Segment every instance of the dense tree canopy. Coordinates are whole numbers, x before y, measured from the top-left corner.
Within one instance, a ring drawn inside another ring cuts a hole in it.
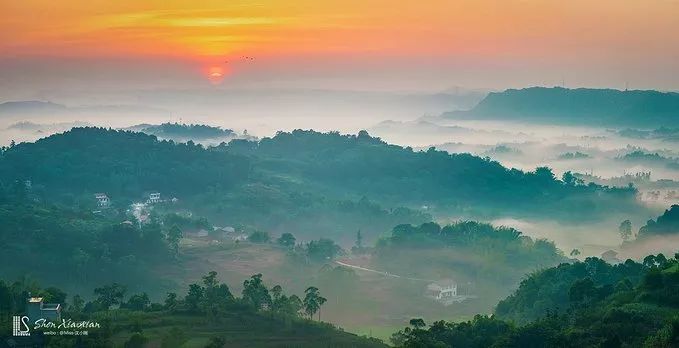
[[[35,191],[50,199],[54,199],[85,195],[91,200],[94,193],[104,192],[115,202],[125,203],[133,199],[141,199],[147,191],[160,191],[168,196],[175,195],[184,196],[206,191],[215,187],[229,188],[245,181],[250,171],[248,160],[242,157],[208,151],[199,145],[159,141],[153,136],[140,133],[93,128],[75,128],[68,132],[51,136],[32,143],[22,143],[5,151],[0,159],[0,179],[4,182],[31,180]]]
[[[524,281],[514,295],[499,304],[495,316],[477,316],[471,321],[456,323],[437,321],[427,328],[417,325],[400,331],[391,338],[397,346],[406,347],[607,347],[675,347],[679,342],[679,260],[660,257],[663,262],[656,262],[650,267],[630,261],[614,266],[594,258],[568,265],[564,264],[532,275]]]
[[[140,226],[132,216],[121,215],[96,214],[88,210],[75,209],[47,203],[35,202],[29,194],[6,193],[0,197],[0,242],[2,248],[0,255],[0,263],[7,265],[14,264],[18,266],[0,268],[0,276],[12,278],[27,275],[54,284],[80,286],[91,284],[98,284],[103,281],[123,281],[131,283],[148,283],[147,266],[156,263],[167,262],[172,254],[172,247],[167,240],[168,228],[155,221]],[[16,191],[22,192],[23,182]]]
[[[490,224],[471,221],[463,221],[443,226],[430,222],[418,226],[406,225],[397,225],[392,231],[391,236],[378,242],[375,252],[384,265],[401,265],[406,269],[411,269],[417,265],[425,265],[418,273],[426,275],[425,269],[443,269],[486,277],[501,279],[511,283],[527,272],[536,268],[552,266],[565,260],[562,253],[552,242],[542,239],[533,239],[512,228],[494,226]],[[418,260],[408,260],[411,254]]]
[[[640,228],[638,236],[641,238],[650,237],[656,235],[662,235],[679,234],[679,205],[673,205],[655,220],[649,220],[645,225]]]
[[[435,205],[453,207],[473,207],[484,206],[485,210],[502,209],[525,214],[548,211],[554,216],[563,216],[568,214],[591,215],[608,208],[601,204],[605,201],[615,202],[617,209],[633,203],[634,189],[615,189],[557,181],[549,168],[538,168],[535,172],[529,173],[502,167],[499,163],[466,154],[452,154],[432,149],[425,152],[416,152],[411,149],[388,144],[363,132],[355,136],[297,130],[290,133],[281,132],[272,138],[266,138],[249,146],[238,145],[221,147],[232,153],[247,155],[257,159],[259,166],[278,173],[302,178],[324,192],[342,191],[365,195],[382,202],[416,205]]]
[[[353,135],[298,130],[255,141],[237,140],[210,149],[194,144],[159,140],[147,134],[96,128],[75,128],[68,132],[51,136],[32,143],[23,143],[4,150],[0,156],[0,181],[5,187],[16,181],[31,180],[33,193],[41,199],[94,207],[93,193],[105,192],[116,207],[123,208],[131,201],[144,199],[149,192],[161,192],[164,198],[176,197],[202,214],[219,223],[251,225],[276,232],[282,227],[306,231],[324,221],[330,222],[324,229],[362,230],[369,237],[397,223],[421,223],[429,220],[428,215],[408,208],[432,207],[434,212],[448,213],[452,211],[486,215],[507,214],[541,216],[548,212],[552,218],[592,218],[604,212],[637,209],[634,188],[610,188],[556,179],[549,168],[539,168],[532,172],[507,169],[496,162],[466,154],[452,154],[432,149],[423,152],[388,144],[363,132]]]
[[[550,310],[565,309],[569,307],[572,297],[581,295],[571,293],[571,286],[581,280],[586,279],[591,291],[599,290],[605,292],[611,290],[617,285],[624,286],[628,281],[637,284],[647,270],[643,265],[632,261],[614,265],[609,264],[598,258],[587,258],[584,262],[566,263],[530,275],[522,281],[517,291],[498,304],[495,313],[501,318],[510,319],[521,323],[537,319],[545,315]]]
[[[164,123],[159,125],[140,125],[132,128],[141,130],[141,132],[157,136],[164,139],[183,140],[188,140],[192,139],[197,141],[204,139],[210,139],[235,136],[233,130],[199,124]]]

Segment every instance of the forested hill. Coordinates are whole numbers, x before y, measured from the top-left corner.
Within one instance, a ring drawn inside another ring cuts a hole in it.
[[[622,264],[611,265],[597,258],[589,258],[582,262],[561,265],[532,274],[526,278],[516,292],[498,305],[495,316],[478,315],[471,321],[457,323],[438,321],[425,328],[426,324],[422,319],[411,319],[412,328],[401,330],[391,338],[397,347],[635,347],[679,347],[679,253],[670,258],[660,254],[647,256],[642,264],[629,260]]]
[[[144,133],[157,136],[162,139],[171,139],[177,141],[183,141],[193,140],[198,141],[212,139],[221,139],[232,138],[236,136],[233,130],[229,129],[223,129],[219,127],[197,124],[164,123],[159,125],[141,125],[130,127],[130,130],[137,130]]]
[[[532,87],[518,90],[512,89],[497,93],[491,93],[471,110],[445,113],[444,117],[472,119],[521,120],[536,122],[582,125],[655,127],[675,125],[679,116],[679,93],[666,93],[655,91],[624,91],[608,89],[577,89]]]
[[[679,204],[674,204],[660,216],[655,220],[652,219],[647,221],[646,225],[640,228],[638,235],[639,239],[655,236],[662,236],[675,235],[679,234]]]
[[[387,144],[363,131],[356,135],[345,135],[298,130],[257,141],[236,140],[213,148],[157,140],[153,135],[96,128],[76,128],[65,133],[4,149],[0,158],[0,179],[6,186],[16,181],[31,180],[34,191],[43,194],[45,199],[90,198],[94,192],[105,192],[113,199],[124,201],[142,197],[145,191],[158,190],[167,195],[176,195],[181,199],[195,199],[205,205],[229,211],[230,207],[251,206],[244,214],[253,210],[270,211],[274,206],[306,207],[320,201],[357,201],[364,197],[385,207],[411,206],[419,208],[424,205],[448,211],[524,215],[549,213],[553,217],[584,219],[604,212],[637,210],[634,189],[584,185],[568,175],[559,181],[548,168],[540,168],[534,172],[526,172],[502,167],[499,163],[466,154],[450,154],[432,149],[424,152]],[[256,195],[257,202],[247,201]]]
[[[249,161],[242,157],[208,151],[198,145],[160,141],[154,136],[126,131],[118,131],[99,128],[75,128],[68,132],[51,136],[32,143],[23,143],[4,151],[0,160],[0,180],[8,184],[15,180],[31,180],[35,190],[43,188],[46,195],[73,196],[86,195],[90,197],[97,192],[105,192],[111,197],[131,199],[140,197],[144,191],[155,190],[175,195],[192,195],[216,186],[228,189],[245,182],[249,172]]]
[[[608,188],[595,185],[584,185],[568,174],[562,180],[558,180],[549,168],[538,168],[534,173],[505,168],[497,162],[467,154],[451,154],[433,149],[423,152],[388,144],[362,130],[357,136],[297,130],[290,133],[279,133],[275,137],[262,139],[259,143],[236,141],[219,148],[231,153],[250,156],[260,168],[272,173],[296,178],[321,190],[334,190],[339,194],[365,195],[380,202],[413,206],[441,207],[492,214],[512,213],[527,214],[551,212],[552,216],[575,216],[582,218],[606,211],[625,210],[635,207],[635,190],[628,188]]]

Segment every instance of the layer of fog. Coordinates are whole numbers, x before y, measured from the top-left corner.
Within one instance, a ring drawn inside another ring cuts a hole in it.
[[[388,142],[423,150],[432,147],[454,153],[468,153],[493,159],[507,167],[530,171],[541,166],[551,167],[556,176],[561,177],[565,171],[584,174],[592,181],[612,186],[623,186],[632,181],[641,192],[640,199],[659,211],[676,202],[679,189],[679,143],[654,139],[625,138],[619,135],[615,129],[538,125],[512,122],[447,120],[436,117],[425,117],[411,121],[384,121],[370,128],[370,133],[380,137]],[[625,156],[638,151],[645,154],[658,154],[657,158],[626,158]],[[641,173],[650,174],[648,178],[634,176]]]
[[[82,95],[71,93],[52,93],[46,100],[55,104],[17,103],[11,106],[0,103],[0,144],[6,145],[10,141],[30,141],[49,134],[49,130],[42,133],[26,133],[6,130],[13,124],[26,121],[49,125],[56,123],[84,122],[99,126],[122,128],[142,123],[158,124],[164,122],[197,123],[232,129],[240,133],[247,129],[248,134],[260,137],[273,135],[278,131],[287,131],[295,129],[313,129],[321,131],[336,131],[353,133],[387,119],[408,120],[430,114],[435,115],[450,110],[470,108],[484,96],[486,92],[452,90],[439,93],[420,93],[297,89],[196,89],[188,90],[166,89],[123,91],[117,93],[97,94],[84,91]]]
[[[11,141],[31,141],[78,126],[90,125],[123,128],[145,123],[152,124],[171,122],[205,124],[232,129],[241,135],[245,129],[250,135],[261,137],[298,128],[351,133],[364,129],[388,142],[424,150],[431,146],[451,152],[466,152],[495,160],[508,167],[530,171],[539,166],[549,166],[559,178],[566,171],[588,174],[599,178],[603,184],[625,185],[625,175],[650,172],[650,179],[634,184],[641,189],[640,199],[658,214],[654,216],[612,216],[608,219],[584,226],[559,224],[546,217],[539,221],[505,219],[491,222],[515,227],[530,236],[552,239],[563,250],[579,249],[585,255],[597,255],[608,249],[619,249],[621,241],[617,233],[617,226],[622,219],[631,219],[637,228],[678,201],[673,192],[679,192],[679,169],[672,165],[679,157],[679,143],[653,139],[636,139],[620,137],[614,129],[539,125],[491,121],[460,121],[444,119],[434,116],[444,111],[469,108],[484,95],[480,92],[469,91],[434,94],[411,94],[379,92],[309,90],[145,90],[97,98],[90,101],[71,95],[58,96],[52,101],[65,104],[46,110],[25,105],[9,112],[0,112],[0,144],[7,145]],[[656,153],[664,159],[658,161],[623,160],[623,156],[638,150],[648,153]],[[455,217],[438,216],[442,220],[454,220]]]
[[[423,149],[433,146],[439,149],[451,152],[467,152],[484,157],[490,157],[508,167],[526,170],[533,170],[539,166],[550,166],[558,176],[567,171],[587,173],[606,178],[645,171],[650,171],[653,180],[664,179],[679,180],[679,170],[667,167],[666,163],[649,163],[625,161],[620,158],[629,153],[638,150],[650,153],[658,153],[670,162],[679,156],[679,143],[652,139],[636,139],[619,137],[613,129],[583,127],[551,126],[509,122],[487,121],[468,121],[448,120],[432,117],[428,117],[413,121],[385,121],[370,128],[370,133],[380,137],[388,142]],[[585,154],[590,157],[569,159],[560,156],[569,153],[574,154],[578,152]]]
[[[619,222],[630,218],[636,231],[650,219],[654,219],[672,204],[677,204],[679,195],[679,143],[654,139],[625,138],[619,135],[615,129],[585,127],[537,125],[513,122],[448,120],[437,117],[424,117],[410,121],[384,121],[368,129],[370,133],[388,142],[423,150],[432,147],[454,153],[469,153],[495,160],[507,167],[531,171],[540,166],[550,167],[558,178],[566,171],[586,174],[583,178],[612,186],[625,186],[632,181],[639,191],[638,199],[650,208],[651,216],[648,212],[630,216],[612,215],[596,222],[580,223],[561,223],[551,220],[547,215],[544,219],[526,220],[507,218],[486,221],[498,225],[513,227],[532,237],[552,240],[567,256],[573,248],[582,252],[580,257],[597,256],[608,250],[618,251],[621,259],[642,257],[653,252],[668,252],[679,248],[679,239],[652,243],[635,244],[634,248],[621,248],[622,240],[618,232]],[[659,155],[661,159],[624,159],[626,155],[636,151]],[[470,218],[455,216],[436,216],[439,221],[446,222]]]

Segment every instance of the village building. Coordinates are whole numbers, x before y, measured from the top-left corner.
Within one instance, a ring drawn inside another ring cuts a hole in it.
[[[152,204],[154,204],[162,202],[161,198],[161,194],[158,192],[152,192],[154,193],[150,193],[148,198],[147,203]]]
[[[236,234],[236,230],[234,227],[228,226],[223,227],[219,226],[213,226],[213,228],[212,235],[215,237],[225,239],[231,237]]]
[[[471,299],[475,299],[479,297],[471,293],[472,283],[468,282],[463,291],[461,291],[457,283],[451,280],[441,280],[441,281],[430,283],[425,290],[425,296],[445,306],[448,306],[456,303],[460,303]]]
[[[108,196],[104,193],[97,193],[94,195],[97,202],[97,204],[99,208],[105,208],[110,206],[110,200]]]
[[[427,296],[433,298],[437,300],[443,300],[447,298],[452,298],[457,297],[457,284],[451,281],[443,281],[436,283],[432,283],[427,286]]]
[[[44,303],[42,297],[29,297],[27,300],[27,315],[32,323],[39,319],[45,319],[49,321],[56,322],[61,321],[61,312],[62,308],[61,304]]]
[[[232,240],[236,242],[245,241],[247,240],[249,236],[247,234],[241,233],[232,236]]]

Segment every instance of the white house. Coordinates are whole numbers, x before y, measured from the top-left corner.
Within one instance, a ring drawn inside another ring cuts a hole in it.
[[[427,286],[426,292],[426,296],[433,298],[437,300],[444,300],[449,298],[453,298],[457,297],[457,284],[452,281],[440,281],[442,282],[432,283]]]
[[[94,196],[97,201],[98,207],[103,208],[108,207],[110,204],[110,200],[108,196],[104,193],[96,193]]]
[[[148,203],[152,204],[159,203],[162,201],[161,198],[161,196],[159,192],[154,192],[149,194]]]
[[[233,235],[232,237],[233,241],[238,241],[236,242],[245,241],[247,240],[249,236],[247,234],[241,233],[242,234]]]

